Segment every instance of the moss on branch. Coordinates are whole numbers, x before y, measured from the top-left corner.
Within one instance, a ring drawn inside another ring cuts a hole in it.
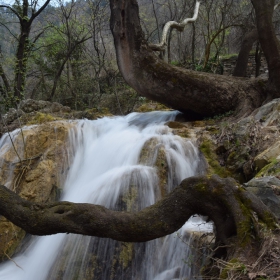
[[[23,199],[2,185],[0,189],[0,213],[15,224],[33,235],[46,235],[64,232],[68,232],[94,236],[105,237],[128,242],[143,242],[167,235],[177,230],[194,214],[207,215],[215,223],[217,230],[217,240],[226,243],[228,238],[237,234],[237,240],[242,241],[244,232],[250,232],[250,227],[255,215],[269,228],[274,228],[277,221],[271,212],[255,197],[242,188],[232,179],[224,179],[214,176],[209,179],[203,175],[186,179],[166,197],[157,203],[136,213],[120,212],[109,210],[102,206],[83,203],[79,204],[68,202],[42,203],[34,203]]]

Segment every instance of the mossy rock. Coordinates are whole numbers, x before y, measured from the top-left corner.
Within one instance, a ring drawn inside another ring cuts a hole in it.
[[[0,260],[2,261],[8,258],[11,258],[15,251],[18,246],[26,234],[25,231],[11,223],[3,217],[1,217],[0,220]]]
[[[206,129],[210,134],[218,134],[220,132],[218,127],[216,126],[206,126],[205,130]]]
[[[273,176],[280,176],[280,161],[276,159],[273,159],[270,163],[265,166],[259,171],[255,177]]]
[[[119,256],[119,260],[123,268],[126,269],[132,261],[133,257],[134,247],[134,243],[131,243],[123,242],[121,246],[121,248]]]
[[[184,138],[190,138],[190,131],[186,125],[180,122],[174,121],[170,121],[165,124],[172,129],[173,134],[177,135]]]
[[[73,128],[73,123],[57,121],[58,122],[45,122],[29,129],[25,129],[13,139],[13,146],[8,146],[6,152],[1,159],[4,163],[3,167],[0,171],[0,175],[3,182],[11,189],[24,198],[32,201],[41,203],[54,201],[58,199],[61,191],[58,186],[62,184],[66,176],[68,168],[68,160],[73,155],[66,153],[66,148],[69,143],[68,135],[69,129]],[[26,233],[11,223],[4,220],[0,220],[0,259],[12,257],[17,247],[21,243]],[[11,172],[14,166],[14,177],[11,181],[9,172],[7,170]],[[25,140],[23,142],[23,135]],[[15,152],[17,149],[17,155]]]
[[[191,124],[195,127],[204,127],[205,126],[205,122],[203,121],[195,121]]]
[[[189,130],[190,129],[184,128],[180,129],[177,129],[173,130],[173,132],[174,134],[179,136],[183,138],[191,138],[191,134]]]
[[[37,112],[35,115],[31,116],[30,120],[27,123],[27,125],[42,124],[48,122],[50,122],[58,120],[62,120],[61,118],[55,117],[49,114],[41,113],[42,112]]]
[[[171,109],[164,105],[160,103],[154,102],[151,102],[143,104],[134,111],[138,112],[142,112],[140,113],[155,111],[167,111],[171,110]]]
[[[170,121],[165,124],[166,125],[172,129],[180,129],[185,128],[187,127],[183,124],[179,122],[174,121]]]
[[[217,154],[213,151],[215,151],[215,147],[211,140],[209,139],[204,139],[199,148],[203,154],[207,162],[209,167],[208,170],[208,175],[210,176],[214,174],[216,174],[223,178],[230,176],[230,173],[225,167],[221,166],[218,160]]]
[[[72,115],[73,118],[80,119],[84,119],[95,120],[99,118],[107,117],[111,117],[113,116],[109,111],[109,109],[104,107],[104,108],[97,109],[97,108],[88,109],[84,111],[73,112]]]

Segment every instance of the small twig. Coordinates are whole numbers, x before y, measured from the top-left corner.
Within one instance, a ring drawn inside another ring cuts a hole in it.
[[[21,163],[25,161],[32,160],[40,157],[44,154],[41,153],[33,157],[28,157],[30,158],[23,159],[19,162],[14,162],[11,164],[15,165],[19,163]]]
[[[18,107],[17,113],[19,125],[21,133],[23,144],[25,154],[25,158],[27,158],[27,154],[26,145],[24,138],[22,127],[20,119],[18,112],[19,108]]]
[[[274,263],[272,262],[270,263],[261,270],[260,272],[264,271],[266,269]]]
[[[261,260],[263,256],[264,256],[267,251],[267,248],[270,248],[271,244],[273,241],[273,239],[271,239],[268,246],[266,246],[266,250],[263,250],[262,254],[260,256],[257,260],[252,266],[252,272],[254,270]]]
[[[16,149],[13,141],[9,131],[8,132],[7,126],[3,117],[1,113],[1,118],[4,125],[7,131],[7,133],[10,139],[15,152],[18,157],[21,163],[21,161],[22,161]]]
[[[13,259],[8,256],[6,252],[4,252],[5,256],[11,261],[19,268],[23,270],[23,268],[16,263]]]

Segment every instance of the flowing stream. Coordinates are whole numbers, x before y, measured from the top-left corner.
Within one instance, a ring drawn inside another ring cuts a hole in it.
[[[124,117],[105,118],[94,121],[85,120],[77,121],[76,127],[69,132],[71,148],[75,150],[73,161],[66,180],[61,200],[99,204],[117,210],[137,211],[154,203],[173,188],[177,186],[184,178],[203,172],[199,166],[200,160],[198,151],[194,144],[189,140],[173,135],[171,131],[164,123],[174,119],[178,112],[154,112],[145,114],[133,113]],[[134,279],[159,280],[182,279],[190,277],[193,272],[188,265],[191,250],[180,240],[189,236],[186,232],[191,231],[195,225],[200,225],[202,230],[211,231],[211,226],[201,225],[201,220],[197,218],[187,222],[178,233],[146,243],[127,243],[106,239],[69,234],[57,234],[52,236],[36,237],[27,249],[19,255],[13,258],[14,262],[8,261],[0,265],[0,280],[29,280],[62,279],[66,280],[83,279]],[[1,148],[7,143],[3,139],[0,143]],[[183,237],[178,239],[178,234]]]

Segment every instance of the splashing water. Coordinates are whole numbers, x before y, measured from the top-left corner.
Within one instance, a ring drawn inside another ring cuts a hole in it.
[[[133,113],[125,117],[105,118],[94,121],[83,120],[77,122],[77,126],[70,131],[71,149],[75,149],[75,155],[64,188],[61,200],[76,202],[85,202],[103,205],[108,208],[118,210],[137,211],[154,203],[161,198],[163,194],[175,187],[185,178],[198,173],[200,160],[198,155],[198,151],[191,141],[173,135],[164,122],[175,119],[177,112],[153,112],[143,114]],[[69,234],[59,234],[55,235],[37,238],[22,254],[13,259],[19,266],[10,261],[0,265],[0,280],[31,280],[60,279],[68,280],[75,279],[137,279],[158,280],[184,278],[191,276],[191,271],[184,261],[188,258],[189,248],[174,234],[149,242],[139,244],[119,242],[112,240]],[[189,221],[184,225],[179,234],[184,235],[194,223]],[[160,169],[167,173],[164,178],[159,177]],[[211,227],[202,227],[206,231],[211,231]],[[4,145],[4,139],[0,144]]]

